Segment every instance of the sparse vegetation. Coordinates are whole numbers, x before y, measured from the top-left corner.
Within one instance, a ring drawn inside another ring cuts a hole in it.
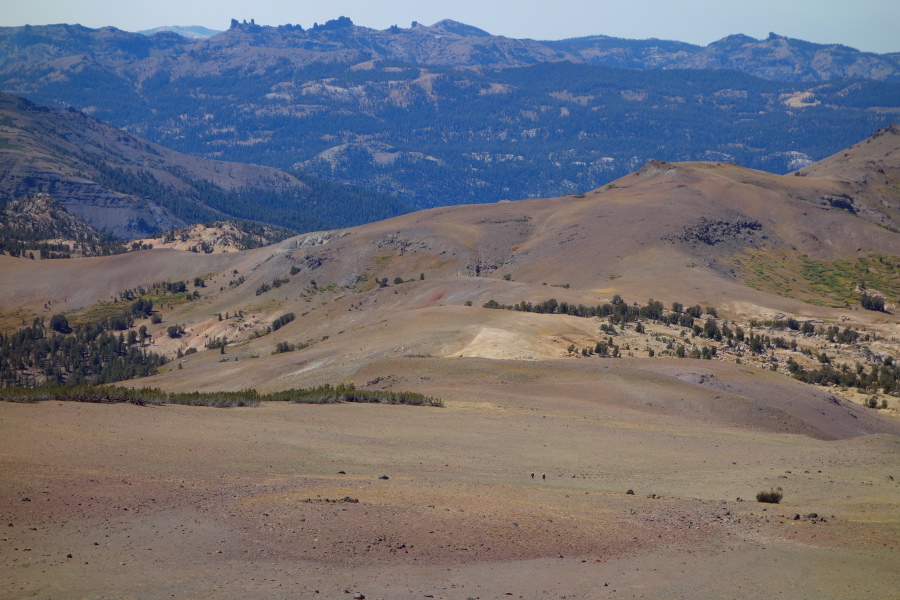
[[[287,283],[289,283],[290,280],[286,278],[280,278],[276,277],[271,284],[265,283],[261,284],[256,290],[254,294],[258,296],[273,289],[278,288]]]
[[[900,368],[894,365],[892,360],[884,360],[881,364],[875,363],[868,369],[858,364],[856,368],[850,368],[847,364],[836,367],[829,363],[817,369],[804,369],[791,357],[787,365],[789,371],[794,378],[809,383],[820,385],[831,385],[873,392],[880,390],[884,393],[895,395],[900,393]]]
[[[227,346],[229,342],[226,336],[220,337],[211,338],[205,342],[204,346],[208,349],[222,349]]]
[[[751,319],[742,325],[719,318],[716,308],[697,305],[686,307],[676,301],[668,312],[661,303],[651,299],[643,306],[628,303],[616,294],[611,302],[595,306],[576,305],[552,299],[534,303],[525,301],[510,305],[503,305],[492,299],[484,304],[483,308],[603,318],[598,329],[610,339],[596,343],[592,351],[578,351],[572,344],[567,351],[587,357],[618,356],[620,348],[612,343],[613,336],[627,335],[632,322],[634,334],[647,336],[665,344],[664,351],[646,345],[648,356],[667,356],[710,360],[721,356],[724,349],[727,357],[737,363],[747,363],[742,358],[749,354],[757,365],[776,372],[782,364],[794,378],[808,383],[857,389],[894,395],[900,394],[900,368],[895,367],[892,356],[870,356],[868,365],[847,363],[846,355],[858,352],[860,343],[876,340],[873,334],[835,325],[820,325],[790,317],[759,321]],[[646,326],[649,321],[668,327],[681,327],[680,338],[667,339]],[[759,329],[787,331],[789,336],[771,335]],[[790,351],[785,361],[777,359],[776,350]],[[799,355],[804,356],[805,368],[794,357]],[[800,345],[804,338],[809,338],[812,346]],[[695,321],[705,313],[708,317],[701,323]],[[621,348],[627,352],[631,347],[625,342]],[[809,367],[812,360],[821,368]],[[827,353],[822,340],[829,344]]]

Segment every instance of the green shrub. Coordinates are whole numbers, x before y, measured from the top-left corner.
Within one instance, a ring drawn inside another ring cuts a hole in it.
[[[276,347],[272,354],[275,354],[291,352],[297,350],[297,346],[286,341],[276,343]]]
[[[50,324],[50,328],[55,331],[62,333],[70,333],[72,330],[67,319],[64,315],[60,314],[56,314],[51,317]]]
[[[0,388],[0,401],[28,403],[51,400],[96,403],[128,403],[143,405],[181,404],[195,406],[222,407],[257,407],[261,401],[289,401],[297,403],[324,404],[349,402],[397,404],[442,407],[443,403],[440,399],[413,392],[400,392],[376,390],[358,390],[351,384],[342,384],[337,386],[326,385],[310,389],[294,389],[262,395],[252,388],[236,392],[203,392],[169,393],[156,389],[133,389],[117,387],[79,386],[40,387],[36,388],[10,387]]]
[[[756,498],[758,502],[769,503],[779,503],[783,497],[782,488],[778,487],[777,489],[773,490],[766,491],[762,491],[756,494]]]
[[[443,403],[440,399],[413,392],[400,392],[376,390],[358,390],[351,384],[341,384],[336,386],[326,385],[308,389],[293,389],[280,392],[275,392],[259,398],[265,401],[288,401],[297,403],[320,404],[343,403],[373,403],[400,404],[442,407]]]

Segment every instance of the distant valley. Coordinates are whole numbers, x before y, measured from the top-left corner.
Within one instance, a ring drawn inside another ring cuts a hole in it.
[[[272,166],[299,177],[304,174],[392,196],[416,208],[584,192],[625,175],[650,160],[720,160],[777,173],[793,171],[829,155],[897,119],[900,97],[895,55],[867,55],[842,46],[822,46],[775,36],[761,41],[735,35],[704,48],[675,42],[618,40],[603,37],[547,42],[502,38],[454,21],[377,31],[354,25],[343,17],[309,29],[294,25],[272,27],[234,21],[229,31],[198,42],[167,31],[148,36],[108,28],[97,30],[68,25],[0,29],[0,88],[50,106],[74,108],[158,144],[191,155]]]

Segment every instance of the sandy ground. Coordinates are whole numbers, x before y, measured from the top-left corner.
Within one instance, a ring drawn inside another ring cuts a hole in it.
[[[509,366],[492,381],[465,371],[467,386],[438,377],[431,383],[448,403],[446,408],[364,405],[313,406],[274,404],[245,409],[58,403],[0,404],[0,515],[0,598],[350,598],[359,593],[368,598],[891,598],[900,584],[900,436],[883,434],[833,441],[726,423],[695,410],[648,412],[613,393],[601,402],[559,385],[534,386],[516,381]],[[755,492],[781,486],[786,497],[779,506],[755,503]]]

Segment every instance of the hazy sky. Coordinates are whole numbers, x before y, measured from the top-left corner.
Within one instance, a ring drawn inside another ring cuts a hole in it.
[[[95,28],[109,25],[132,31],[166,25],[201,25],[215,29],[226,29],[231,18],[255,20],[257,24],[274,25],[289,23],[305,26],[348,15],[356,24],[382,30],[394,24],[407,28],[413,20],[428,24],[447,18],[474,25],[497,35],[520,38],[553,39],[599,34],[630,38],[658,37],[704,45],[736,32],[763,39],[770,32],[820,43],[840,43],[871,52],[900,52],[900,0],[483,0],[339,0],[317,1],[287,0],[61,0],[0,0],[0,26],[16,26],[25,24],[76,23]]]

